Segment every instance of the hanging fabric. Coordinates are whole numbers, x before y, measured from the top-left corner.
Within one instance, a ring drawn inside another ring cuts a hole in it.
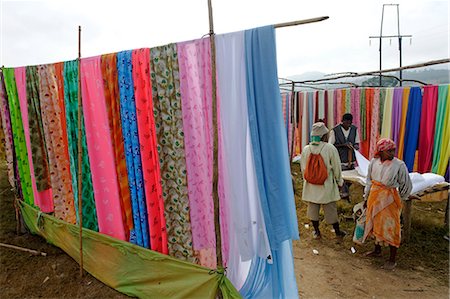
[[[98,231],[98,227],[97,216],[94,198],[94,194],[92,185],[91,170],[87,148],[85,127],[84,122],[84,116],[82,116],[81,140],[82,172],[82,195],[78,194],[78,105],[78,61],[74,60],[65,62],[63,74],[64,78],[64,98],[65,106],[66,128],[68,144],[68,149],[70,161],[70,168],[72,179],[72,187],[75,203],[78,215],[78,197],[82,196],[82,213],[83,227]]]
[[[213,139],[212,106],[212,93],[210,44],[209,39],[206,38],[183,43],[178,43],[177,47],[180,75],[180,86],[183,122],[183,130],[185,138],[185,152],[190,214],[194,250],[199,251],[199,261],[201,265],[212,268],[216,268],[216,244],[214,220],[213,188]]]
[[[280,95],[277,79],[275,45],[275,30],[272,25],[245,31],[246,61],[246,73],[248,108],[251,140],[254,153],[255,166],[259,192],[267,231],[273,254],[274,266],[270,265],[260,258],[254,259],[252,266],[254,270],[260,263],[265,268],[261,273],[250,270],[250,274],[246,284],[241,291],[245,297],[292,297],[298,295],[293,268],[293,260],[291,239],[298,239],[298,227],[296,219],[293,193],[286,142],[278,142],[283,139],[282,114],[280,100],[276,100]],[[265,276],[268,281],[262,288],[253,288],[256,274]]]
[[[33,195],[29,164],[28,160],[26,144],[21,114],[19,101],[13,68],[3,68],[3,73],[5,86],[9,108],[15,153],[17,164],[18,172],[20,179],[20,183],[23,200],[30,205],[34,205],[34,195]]]
[[[450,159],[450,142],[448,142],[450,138],[450,85],[443,85],[439,87],[439,99],[443,100],[439,102],[443,106],[442,102],[446,103],[445,104],[445,108],[440,109],[446,111],[439,113],[439,119],[443,118],[439,122],[442,129],[441,137],[443,141],[440,147],[440,152],[437,158],[436,163],[433,160],[433,172],[443,175],[446,173],[446,166],[447,168],[447,172],[450,167],[449,163]],[[438,128],[438,125],[435,126]]]
[[[302,104],[303,109],[302,118],[302,134],[301,147],[301,151],[309,142],[309,131],[310,133],[309,126],[309,106],[308,93],[306,92],[302,92],[303,106]]]
[[[401,118],[402,110],[403,88],[401,87],[396,87],[398,88],[394,88],[393,97],[392,119],[392,129],[391,136],[392,134],[392,139],[395,143],[397,146],[399,143],[399,139]],[[396,156],[398,156],[398,145],[396,148]]]
[[[381,123],[381,132],[380,137],[383,138],[391,138],[392,136],[392,120],[393,98],[393,88],[387,88],[384,100],[383,109],[383,115]]]
[[[409,101],[408,102],[410,91],[410,87],[404,87],[403,92],[402,98],[401,119],[400,124],[399,139],[397,144],[398,146],[398,155],[397,157],[401,160],[403,160],[404,150],[404,143],[406,127],[406,118],[408,109],[408,105]]]
[[[354,88],[355,89],[351,89],[351,100],[352,98],[351,105],[351,113],[353,116],[353,122],[359,132],[358,134],[361,136],[361,123],[360,118],[361,120],[360,113],[360,93],[361,95],[360,89]]]
[[[124,142],[122,131],[120,108],[120,98],[118,82],[117,65],[117,54],[107,54],[101,56],[101,65],[103,81],[106,109],[107,109],[108,117],[109,131],[111,135],[111,140],[113,148],[113,153],[115,161],[115,166],[117,174],[117,182],[119,186],[119,197],[121,201],[121,209],[123,224],[125,231],[125,236],[128,241],[130,237],[130,231],[134,228],[133,217],[133,212],[131,204],[131,199],[127,169],[125,157]]]
[[[363,115],[363,125],[362,123],[363,131],[363,137],[365,133],[365,137],[361,138],[360,150],[361,154],[368,158],[369,158],[370,143],[371,131],[371,109],[367,109],[372,106],[373,94],[373,89],[369,88],[366,89],[364,94],[361,108],[361,112]]]
[[[436,119],[436,113],[438,98],[438,86],[425,86],[423,92],[422,107],[422,111],[420,121],[419,141],[418,152],[418,172],[423,173],[431,171],[433,152],[433,148]]]
[[[329,129],[333,128],[335,124],[334,111],[335,107],[334,102],[334,92],[331,90],[327,90],[326,93],[328,101],[327,114],[327,126]]]
[[[34,99],[35,102],[39,101],[46,147],[48,155],[49,166],[53,199],[55,213],[55,217],[72,224],[76,224],[76,213],[75,209],[70,170],[70,165],[67,150],[63,145],[63,133],[61,121],[61,110],[57,99],[58,97],[57,85],[54,66],[50,64],[46,65],[41,65],[37,67],[38,80],[31,83],[39,85],[39,96]]]
[[[81,59],[80,65],[81,75],[81,88],[83,108],[83,112],[86,122],[86,131],[88,152],[91,163],[92,179],[97,214],[98,220],[99,232],[103,233],[121,240],[125,240],[125,233],[120,206],[119,192],[114,161],[112,144],[111,142],[108,121],[108,115],[106,109],[101,69],[100,55],[99,56]]]
[[[379,121],[380,105],[380,88],[373,88],[371,92],[370,99],[369,113],[370,119],[368,120],[370,129],[369,130],[369,152],[367,158],[370,159],[376,154],[376,150],[377,146],[376,145],[379,139],[379,131],[380,125]]]
[[[343,96],[345,96],[345,113],[351,113],[351,93],[350,89],[343,89]]]
[[[28,104],[28,114],[30,137],[32,148],[33,165],[36,178],[36,183],[38,191],[43,191],[49,189],[51,185],[49,165],[48,158],[48,154],[45,147],[45,143],[44,132],[40,107],[39,92],[39,80],[36,66],[30,66],[26,68],[26,92]]]
[[[151,73],[153,92],[153,101],[156,125],[156,131],[158,142],[158,151],[160,162],[166,221],[171,224],[168,231],[169,255],[195,263],[197,259],[194,255],[192,244],[192,237],[186,174],[186,170],[183,131],[180,93],[179,86],[179,71],[176,47],[173,43],[165,46],[151,48]]]
[[[149,248],[149,236],[147,211],[145,199],[144,184],[142,170],[141,156],[138,133],[136,109],[134,91],[134,87],[132,75],[132,51],[122,51],[117,54],[117,66],[120,96],[120,109],[124,142],[126,163],[130,189],[134,223],[134,228],[130,233],[130,242],[144,247]]]
[[[12,127],[11,123],[9,106],[2,72],[0,72],[0,111],[1,115],[2,127],[4,135],[5,142],[4,144],[6,160],[8,179],[11,187],[17,190],[18,186],[16,186],[15,177],[14,151],[15,149],[13,140]]]
[[[162,194],[159,158],[158,158],[152,97],[152,88],[150,76],[150,49],[145,49],[133,50],[132,56],[133,70],[133,77],[136,105],[139,141],[141,152],[142,168],[148,218],[148,222],[150,234],[150,248],[155,251],[168,254],[166,223],[164,216],[164,204]]]
[[[365,141],[367,138],[366,127],[367,129],[366,110],[366,90],[369,90],[367,89],[360,89],[360,126],[361,142]]]
[[[418,142],[420,123],[418,120],[421,119],[422,101],[422,95],[420,87],[411,87],[410,92],[407,115],[406,120],[406,128],[404,142],[404,161],[407,167],[409,172],[412,172],[414,167],[414,163]]]
[[[445,147],[444,143],[449,143],[450,139],[444,139],[444,131],[446,126],[444,117],[446,113],[446,109],[448,109],[447,96],[448,98],[448,85],[442,85],[438,87],[438,98],[437,107],[435,128],[434,139],[433,153],[432,168],[432,172],[438,173],[439,167],[439,161],[441,161],[441,148]],[[440,175],[445,175],[441,171]]]
[[[28,115],[27,93],[26,90],[26,71],[25,67],[19,67],[14,70],[15,74],[17,90],[19,101],[21,113],[24,132],[26,147],[27,145],[27,152],[28,160],[30,167],[31,184],[35,201],[35,205],[39,207],[41,211],[46,213],[50,213],[54,211],[53,201],[52,196],[51,188],[46,190],[38,191],[36,181],[33,164],[32,155],[32,148],[30,138]]]

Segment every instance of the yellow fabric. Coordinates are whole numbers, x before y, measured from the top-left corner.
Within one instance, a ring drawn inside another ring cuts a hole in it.
[[[442,135],[442,144],[440,154],[440,160],[437,173],[441,175],[444,175],[446,171],[447,164],[449,163],[450,155],[450,88],[449,86],[449,91],[447,97],[447,101],[446,110],[444,118],[443,130]]]
[[[392,118],[393,96],[393,88],[386,88],[386,93],[384,107],[382,124],[382,128],[380,138],[392,138],[391,134],[392,122]]]
[[[223,269],[213,270],[179,260],[163,254],[83,228],[83,264],[85,270],[107,285],[127,295],[142,298],[214,298],[219,287],[224,298],[242,298],[238,292],[224,274]],[[18,201],[26,224],[30,231],[43,237],[50,243],[62,249],[76,261],[80,261],[79,246],[79,227],[62,221],[40,212],[22,201]]]
[[[410,87],[406,87],[403,89],[402,102],[402,108],[401,119],[399,135],[398,153],[397,157],[401,160],[403,160],[404,146],[404,137],[406,125],[406,119],[408,108],[409,101]]]

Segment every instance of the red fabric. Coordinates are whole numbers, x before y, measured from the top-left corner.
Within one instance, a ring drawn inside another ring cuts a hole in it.
[[[438,86],[425,86],[423,95],[422,104],[422,108],[420,124],[419,140],[418,149],[418,172],[423,173],[430,172],[432,165],[433,149],[434,141],[435,125],[437,104],[438,98]]]
[[[370,142],[371,128],[372,109],[368,109],[367,107],[372,107],[372,103],[374,94],[374,90],[371,88],[365,90],[366,108],[366,113],[365,124],[361,124],[361,126],[365,125],[366,129],[366,139],[364,140],[363,141],[361,137],[360,151],[362,155],[368,159],[369,159]]]
[[[141,156],[148,217],[150,232],[150,245],[152,250],[168,254],[168,246],[166,226],[166,222],[164,216],[164,208],[160,172],[160,167],[157,149],[157,143],[153,110],[152,89],[150,74],[150,48],[133,50],[132,55],[133,73],[132,71],[135,93],[136,106],[139,140],[141,151]]]

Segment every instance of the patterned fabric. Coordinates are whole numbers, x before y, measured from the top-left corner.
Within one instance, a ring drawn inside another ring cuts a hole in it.
[[[67,150],[64,146],[63,141],[63,132],[61,122],[61,113],[60,106],[57,99],[58,95],[54,65],[41,65],[37,67],[39,79],[39,94],[40,110],[42,117],[43,126],[50,169],[50,174],[55,217],[72,224],[76,224],[76,212],[74,206],[74,200],[71,182],[70,165]]]
[[[366,89],[361,89],[360,98],[360,127],[361,137],[361,141],[365,141],[367,138],[367,133],[366,120]]]
[[[52,190],[50,189],[39,191],[37,189],[36,181],[34,171],[32,156],[30,136],[29,128],[28,113],[28,107],[26,91],[26,67],[19,67],[15,69],[15,73],[16,83],[20,106],[21,113],[24,132],[27,149],[27,154],[30,167],[30,173],[33,192],[35,203],[41,210],[41,211],[46,213],[50,213],[54,211],[54,206],[52,196]]]
[[[214,222],[213,185],[213,135],[212,112],[212,92],[210,46],[209,39],[200,39],[195,41],[177,44],[180,73],[180,88],[182,101],[183,126],[185,137],[186,162],[188,185],[190,211],[193,240],[194,250],[209,249],[209,253],[215,253],[216,243]],[[202,253],[199,257],[202,265],[211,267],[211,264],[206,264],[203,258],[206,255]],[[283,94],[283,104],[287,99],[289,94]],[[206,258],[206,261],[215,261],[211,258]]]
[[[76,209],[78,209],[78,121],[78,60],[64,62],[64,73],[65,109],[68,145],[70,161],[70,167],[72,178],[72,185]],[[85,128],[84,123],[84,119],[82,119],[82,168],[82,213],[83,227],[98,231],[97,215],[96,212],[89,159],[87,150]]]
[[[26,144],[22,122],[20,107],[16,86],[14,72],[14,68],[3,68],[4,81],[6,89],[8,102],[10,111],[10,115],[15,151],[17,162],[18,173],[20,177],[21,190],[24,202],[34,206],[34,199],[31,184],[30,170],[28,161]]]
[[[369,145],[369,154],[368,156],[369,158],[374,156],[376,151],[376,144],[378,140],[379,136],[379,118],[378,116],[380,111],[379,110],[380,104],[379,106],[380,96],[380,89],[378,88],[374,88],[373,90],[373,94],[371,106],[370,132]]]
[[[377,143],[376,151],[376,155],[374,156],[379,157],[381,153],[381,152],[386,151],[393,150],[391,149],[396,149],[396,145],[394,141],[388,138],[381,138]]]
[[[119,197],[121,201],[122,220],[124,221],[125,232],[127,240],[129,240],[130,232],[134,228],[133,217],[133,213],[131,205],[131,198],[126,164],[120,112],[120,97],[118,83],[117,66],[117,58],[116,54],[108,54],[101,57],[101,64],[105,98],[105,102],[108,114],[109,126],[113,147],[118,184],[119,184]]]
[[[100,62],[101,56],[97,56],[80,60],[82,102],[83,112],[86,122],[86,138],[91,167],[93,187],[96,207],[99,230],[100,232],[121,240],[126,240],[121,211],[119,193],[119,188],[115,166],[112,143],[110,137],[108,121],[108,116],[105,101]]]
[[[158,151],[160,159],[163,195],[165,203],[165,218],[170,227],[168,227],[169,252],[171,256],[196,263],[192,246],[192,237],[189,210],[184,144],[184,134],[182,128],[182,116],[179,83],[179,75],[176,46],[172,44],[151,49],[151,72],[154,109],[158,142]]]
[[[5,138],[4,148],[5,148],[6,159],[8,178],[11,187],[16,188],[14,173],[14,154],[13,156],[14,147],[10,114],[7,96],[3,77],[3,73],[0,72],[0,113],[3,131]]]
[[[133,79],[136,103],[137,119],[143,174],[148,216],[148,223],[150,230],[150,244],[152,250],[167,254],[168,252],[168,245],[166,223],[164,216],[164,202],[162,193],[160,167],[158,157],[154,115],[153,111],[152,88],[150,74],[150,49],[146,48],[133,51],[132,55],[133,71]]]
[[[134,229],[130,233],[130,242],[144,247],[149,248],[149,239],[147,210],[146,206],[144,184],[142,170],[142,165],[137,122],[133,80],[132,75],[132,51],[124,51],[117,54],[117,65],[120,96],[120,108],[125,150],[127,170],[130,188],[134,223]]]
[[[39,80],[36,66],[30,66],[26,68],[27,95],[28,107],[28,114],[30,137],[32,149],[33,165],[38,191],[41,191],[49,189],[51,184],[48,161],[48,154],[45,147],[44,133],[41,114],[40,111],[39,86]]]

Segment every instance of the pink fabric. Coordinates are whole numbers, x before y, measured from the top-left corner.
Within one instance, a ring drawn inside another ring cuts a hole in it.
[[[370,121],[370,136],[369,143],[370,141],[369,148],[369,158],[373,157],[375,155],[376,149],[376,144],[378,139],[379,125],[380,100],[380,89],[375,87],[372,104],[371,110],[372,108],[371,120],[367,120]]]
[[[166,223],[164,215],[164,204],[161,185],[160,166],[157,149],[157,140],[155,128],[155,123],[153,111],[152,88],[149,67],[150,69],[150,48],[145,48],[132,51],[132,64],[133,68],[132,72],[135,92],[138,130],[141,153],[141,157],[144,182],[144,186],[148,216],[148,222],[150,230],[150,241],[151,249],[168,255],[168,244],[166,227]]]
[[[214,211],[212,183],[213,179],[213,137],[212,114],[212,92],[210,46],[209,39],[201,39],[178,44],[178,58],[180,74],[180,89],[182,101],[183,127],[185,138],[186,165],[187,171],[189,200],[190,206],[191,226],[193,238],[193,249],[198,250],[203,250],[199,256],[201,265],[212,267],[217,261],[209,256],[216,253],[216,243],[214,221]]]
[[[419,140],[418,149],[418,172],[423,173],[430,172],[431,170],[433,154],[434,139],[435,127],[436,113],[438,97],[438,86],[425,86],[424,89],[422,103],[422,108],[420,124]]]
[[[335,92],[334,98],[335,104],[335,124],[337,124],[341,122],[342,118],[342,93],[340,89],[336,89]]]
[[[29,130],[28,111],[28,107],[26,95],[26,67],[19,67],[14,70],[21,112],[26,144],[32,184],[32,188],[34,196],[34,201],[36,205],[40,208],[42,212],[49,213],[54,211],[52,196],[52,188],[39,192],[37,189],[32,158],[30,137]]]
[[[101,72],[100,56],[81,59],[81,82],[83,110],[85,121],[86,135],[89,157],[91,166],[92,178],[99,228],[100,232],[125,241],[125,230],[123,226],[122,215],[120,208],[119,189],[111,139],[109,129],[108,116],[105,104],[105,100],[102,75]]]

